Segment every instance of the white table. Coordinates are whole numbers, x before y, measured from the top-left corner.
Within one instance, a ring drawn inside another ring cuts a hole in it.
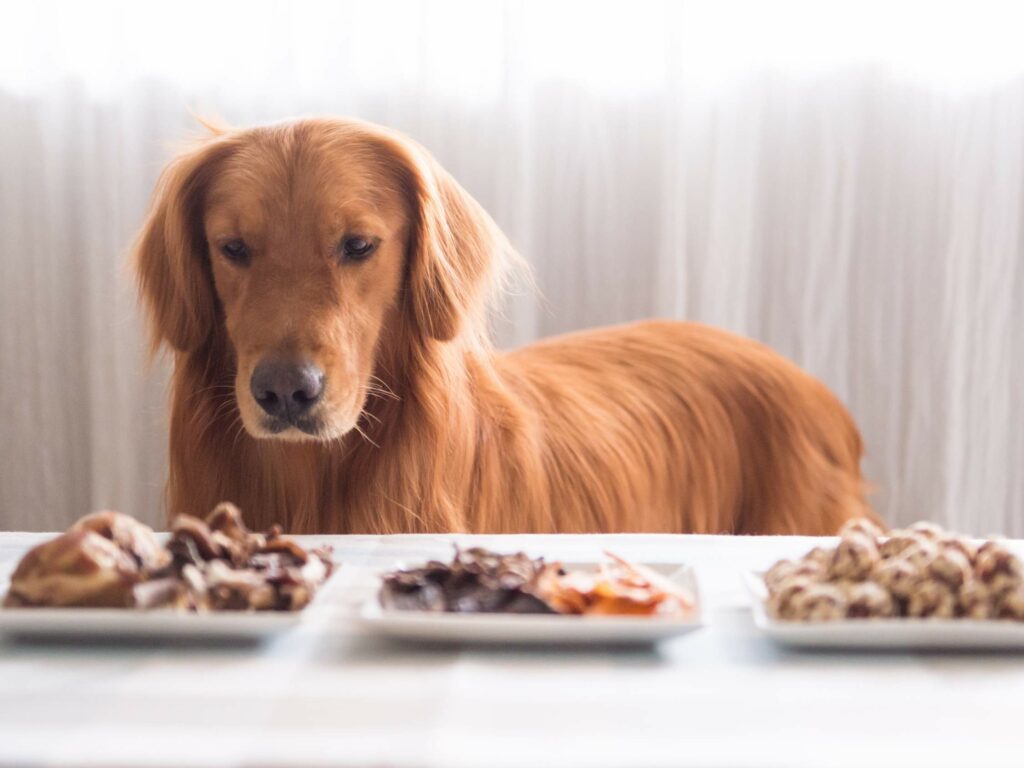
[[[234,765],[515,766],[752,766],[979,765],[1024,764],[1021,715],[1024,692],[1024,658],[1010,655],[858,654],[795,653],[778,649],[754,632],[739,574],[744,569],[764,567],[780,557],[798,555],[820,541],[814,539],[636,535],[632,536],[390,537],[312,537],[332,545],[343,564],[336,593],[354,606],[374,589],[374,575],[397,564],[450,555],[453,540],[577,561],[598,556],[605,547],[637,561],[686,562],[696,566],[711,626],[651,650],[577,651],[408,647],[345,634],[314,622],[267,644],[253,647],[0,644],[0,763],[47,765]],[[0,574],[8,572],[22,552],[45,536],[0,533]]]

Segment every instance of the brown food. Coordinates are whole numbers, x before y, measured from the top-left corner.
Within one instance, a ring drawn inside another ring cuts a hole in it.
[[[929,521],[920,521],[910,526],[909,531],[914,534],[933,541],[938,542],[948,535],[946,531],[939,525]]]
[[[1001,619],[1024,621],[1024,566],[1000,541],[990,540],[977,547],[971,540],[949,533],[933,523],[921,523],[884,535],[869,521],[854,521],[843,526],[838,545],[832,549],[815,548],[799,561],[781,560],[765,572],[764,581],[768,591],[767,609],[776,619],[818,621],[842,618],[863,619],[887,617]]]
[[[989,589],[995,593],[999,593],[1017,588],[1022,583],[1022,569],[1020,561],[1017,557],[1008,551],[1002,543],[990,540],[985,542],[978,550],[974,566],[974,575]]]
[[[908,549],[917,546],[921,539],[918,536],[904,531],[893,531],[883,540],[879,543],[879,551],[882,558],[885,559],[891,558],[902,553]]]
[[[918,536],[915,538],[914,542],[900,553],[901,556],[909,561],[919,568],[926,569],[929,564],[937,555],[939,551],[939,547],[933,540]]]
[[[956,611],[956,597],[948,585],[938,580],[924,580],[917,588],[909,598],[906,609],[906,615],[910,617],[929,618],[954,618]]]
[[[972,619],[984,619],[993,618],[997,607],[988,589],[977,580],[970,580],[960,587],[957,594],[956,616]]]
[[[570,615],[621,615],[684,614],[693,611],[692,598],[671,581],[653,571],[606,552],[612,562],[603,564],[597,572],[566,572],[560,564],[532,558],[522,553],[503,555],[480,548],[457,550],[451,563],[432,561],[419,568],[395,571],[384,575],[379,597],[382,606],[389,609],[443,612],[522,613],[556,613]]]
[[[1024,620],[1024,588],[1018,586],[1010,590],[1000,594],[994,609],[995,615],[999,618],[1021,621]]]
[[[949,547],[940,549],[927,565],[927,573],[932,577],[944,583],[952,590],[958,590],[966,583],[972,579],[973,571],[970,561],[960,550]]]
[[[777,588],[771,590],[768,605],[769,612],[778,619],[798,619],[798,612],[794,608],[794,599],[817,583],[813,578],[795,575],[777,584]]]
[[[940,552],[951,549],[961,553],[973,567],[977,556],[978,548],[973,542],[965,538],[952,536],[943,539],[939,541],[939,546]]]
[[[110,540],[120,548],[130,554],[137,562],[143,573],[152,573],[166,566],[170,561],[170,555],[160,545],[151,529],[128,515],[112,511],[102,511],[88,514],[75,523],[70,530],[92,531]]]
[[[864,581],[848,585],[846,589],[846,617],[853,618],[889,617],[895,614],[897,608],[895,598],[887,589],[872,581]]]
[[[811,553],[801,561],[795,562],[788,560],[778,561],[765,575],[765,581],[771,587],[778,586],[792,578],[798,576],[808,577],[815,581],[823,578],[831,556],[831,552],[827,552],[827,559],[817,556],[816,551]],[[813,556],[818,559],[807,559]]]
[[[883,530],[874,522],[866,518],[855,518],[846,522],[840,529],[839,536],[843,537],[850,533],[859,533],[865,535],[874,540],[884,535]]]
[[[533,559],[522,553],[502,555],[481,548],[457,549],[451,564],[433,560],[419,568],[390,572],[383,577],[379,598],[381,605],[389,609],[439,612],[500,613],[551,613],[555,610],[535,593],[535,585],[543,570],[557,566],[546,565],[542,559]]]
[[[131,604],[132,588],[142,579],[137,562],[112,541],[94,532],[78,530],[68,532],[31,550],[21,561],[12,575],[9,589],[4,602],[4,606],[74,606],[123,607]]]
[[[839,579],[860,580],[868,576],[874,566],[879,562],[880,558],[875,539],[863,532],[853,531],[843,536],[833,554],[829,565],[828,574],[831,579]]]
[[[899,556],[895,556],[881,561],[872,572],[872,580],[891,593],[895,599],[908,599],[925,577],[925,571],[908,558]]]
[[[22,559],[11,576],[9,589],[4,601],[4,606],[64,606],[123,607],[132,605],[132,588],[171,563],[169,554],[160,547],[151,529],[126,515],[110,511],[91,513],[78,521],[63,534],[30,550]]]
[[[847,600],[842,590],[836,585],[825,583],[813,583],[793,596],[790,602],[790,613],[786,618],[808,621],[822,621],[833,620],[845,617],[847,613]]]
[[[611,563],[602,563],[596,573],[582,572],[560,573],[560,569],[547,569],[538,581],[539,595],[560,613],[578,615],[620,615],[689,614],[694,610],[693,598],[670,580],[645,566],[633,564],[611,553],[605,552]]]
[[[785,559],[778,561],[764,573],[763,580],[770,590],[775,590],[780,585],[794,574],[798,566],[798,564],[790,560]]]
[[[282,536],[278,528],[264,534],[248,531],[235,505],[221,503],[205,521],[184,514],[175,519],[167,546],[161,548],[151,529],[128,516],[114,512],[95,513],[82,518],[65,533],[30,550],[15,569],[4,604],[8,606],[52,606],[166,608],[197,611],[218,610],[297,610],[305,606],[333,570],[329,549],[304,550],[295,540]]]

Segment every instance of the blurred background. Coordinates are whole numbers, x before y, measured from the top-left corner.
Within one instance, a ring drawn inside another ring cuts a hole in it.
[[[494,216],[532,266],[540,292],[514,290],[495,325],[499,343],[506,347],[564,331],[655,316],[713,323],[766,342],[825,381],[850,408],[865,434],[874,505],[893,524],[926,517],[971,533],[1024,535],[1024,304],[1024,77],[1023,12],[1012,3],[970,2],[289,2],[22,3],[5,6],[0,41],[0,529],[57,530],[92,508],[115,507],[159,524],[166,463],[167,360],[146,368],[143,326],[125,258],[160,169],[181,141],[198,133],[193,113],[245,125],[311,113],[352,115],[400,128],[427,146]]]

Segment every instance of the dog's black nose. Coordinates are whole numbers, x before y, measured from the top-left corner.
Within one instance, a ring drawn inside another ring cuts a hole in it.
[[[324,388],[324,372],[313,364],[306,362],[265,361],[256,366],[251,378],[251,391],[256,401],[265,412],[274,417],[291,421],[309,411],[321,398]]]

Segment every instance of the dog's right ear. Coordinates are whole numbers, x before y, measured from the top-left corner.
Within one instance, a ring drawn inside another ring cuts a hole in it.
[[[165,342],[178,351],[195,350],[212,333],[216,319],[216,306],[203,223],[203,208],[205,191],[218,163],[232,150],[232,142],[223,135],[206,140],[201,146],[182,153],[165,168],[157,184],[150,211],[135,244],[133,260],[141,296],[148,310],[152,345],[154,352]]]

